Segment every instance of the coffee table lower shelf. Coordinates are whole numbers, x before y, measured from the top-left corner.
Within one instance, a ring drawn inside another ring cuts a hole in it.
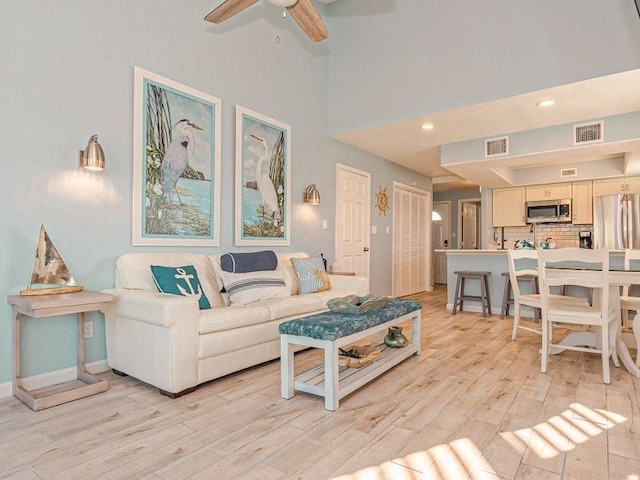
[[[339,367],[338,382],[338,399],[343,398],[379,376],[405,359],[417,353],[419,349],[414,345],[401,348],[390,348],[383,344],[375,345],[381,352],[379,357],[375,361],[368,365],[359,368]],[[317,395],[324,396],[325,392],[325,380],[324,365],[320,365],[296,377],[294,382],[295,390]]]

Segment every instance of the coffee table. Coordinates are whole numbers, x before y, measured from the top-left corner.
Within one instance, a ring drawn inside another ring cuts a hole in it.
[[[416,301],[391,298],[384,308],[359,315],[342,314],[329,311],[283,322],[279,327],[281,338],[281,397],[287,399],[292,398],[296,390],[325,397],[325,409],[333,411],[339,407],[339,400],[377,377],[410,356],[421,354],[421,303]],[[365,338],[377,334],[382,352],[373,363],[356,369],[339,366],[338,359],[339,349]],[[294,353],[296,345],[324,349],[324,363],[294,378]],[[411,342],[403,348],[388,348],[381,342],[388,327],[396,325],[407,320],[412,320]]]

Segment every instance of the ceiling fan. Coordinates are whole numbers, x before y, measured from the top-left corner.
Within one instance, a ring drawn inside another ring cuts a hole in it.
[[[310,0],[268,0],[271,4],[285,8],[289,12],[296,22],[312,41],[318,42],[328,38],[328,32],[324,23],[320,15]],[[258,0],[226,0],[206,16],[204,20],[218,24],[238,14],[258,2]]]

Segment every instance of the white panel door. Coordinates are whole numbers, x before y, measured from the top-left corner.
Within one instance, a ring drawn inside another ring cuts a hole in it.
[[[478,224],[477,220],[478,214],[478,206],[473,203],[462,203],[462,245],[464,249],[477,249],[478,247],[477,235],[478,231]]]
[[[342,272],[354,272],[360,276],[369,277],[370,271],[369,237],[370,223],[370,174],[338,164],[337,169],[337,189],[336,248],[336,256]]]

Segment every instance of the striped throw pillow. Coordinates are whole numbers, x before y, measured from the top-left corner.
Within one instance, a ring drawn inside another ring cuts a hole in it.
[[[232,273],[221,270],[219,271],[224,287],[223,297],[226,294],[229,298],[229,304],[235,304],[244,305],[268,299],[286,297],[290,296],[290,290],[286,285],[279,269],[271,271],[259,271],[244,273]]]
[[[324,267],[324,262],[320,256],[316,256],[306,258],[292,257],[291,261],[298,280],[300,294],[313,293],[330,289],[331,287],[328,275]]]

